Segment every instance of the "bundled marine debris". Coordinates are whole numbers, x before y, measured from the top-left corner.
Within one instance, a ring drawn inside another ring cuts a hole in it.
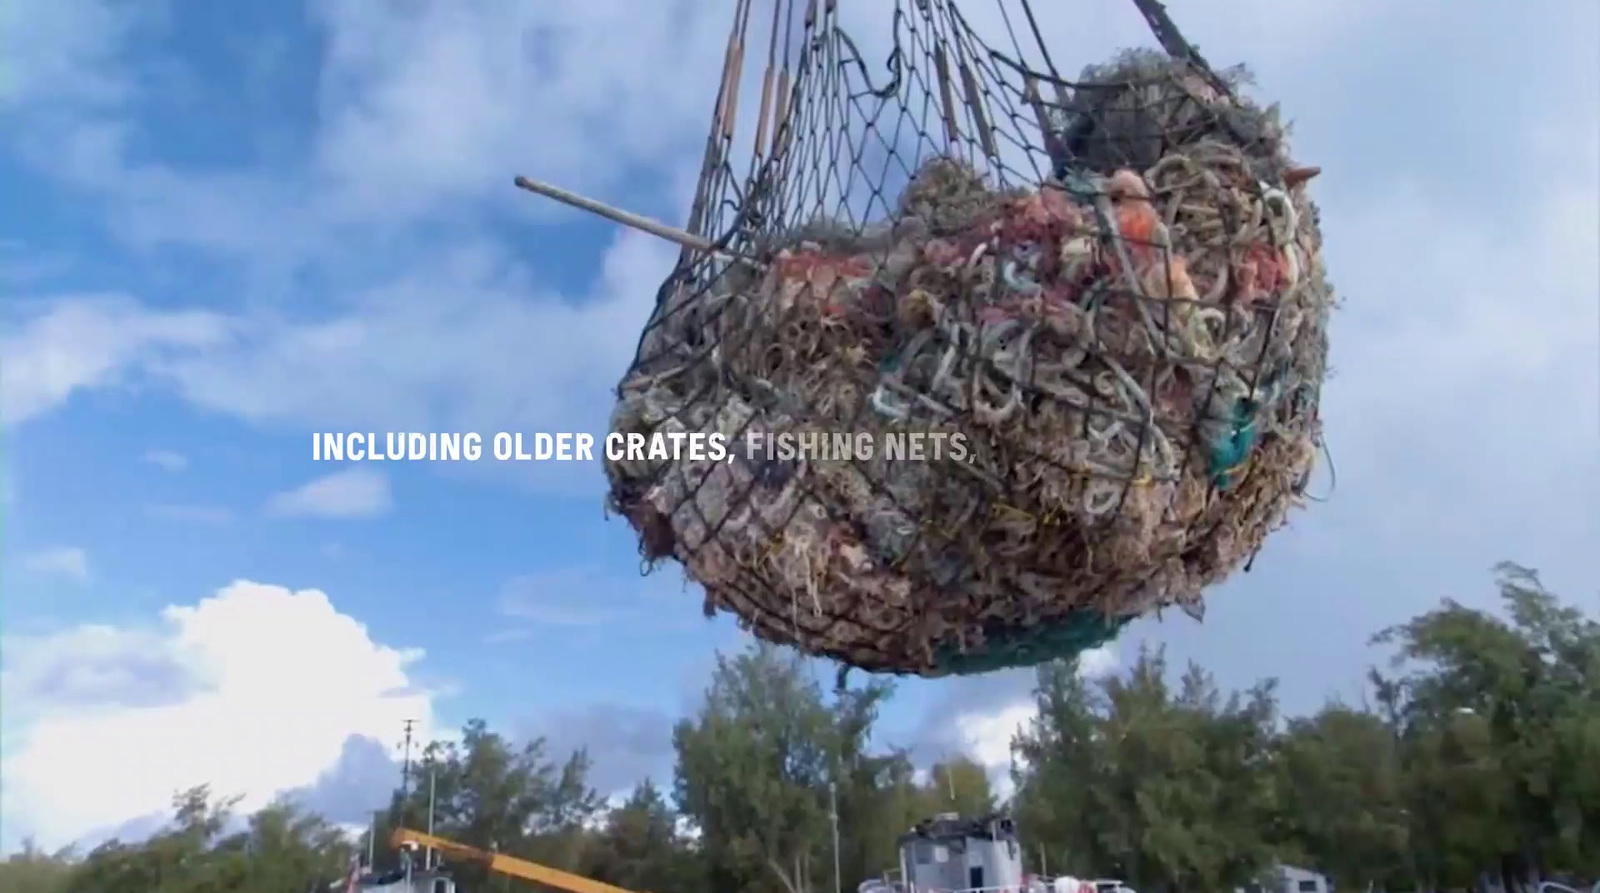
[[[1324,278],[1317,214],[1304,189],[1315,169],[1295,167],[1276,113],[1220,91],[1165,54],[1132,52],[1087,72],[1042,119],[1053,173],[1032,187],[1001,186],[969,162],[937,155],[917,167],[889,220],[864,231],[821,219],[750,245],[750,254],[669,279],[620,392],[611,427],[625,434],[721,434],[729,456],[638,454],[606,463],[612,509],[630,519],[648,561],[675,558],[704,589],[706,614],[729,610],[757,635],[868,670],[936,676],[1032,664],[1103,644],[1131,619],[1173,605],[1199,616],[1203,590],[1244,566],[1301,498],[1316,457],[1332,292]],[[786,458],[760,446],[787,432],[820,432],[820,449]],[[913,462],[882,447],[900,433],[947,446]],[[864,434],[879,448],[849,450]]]

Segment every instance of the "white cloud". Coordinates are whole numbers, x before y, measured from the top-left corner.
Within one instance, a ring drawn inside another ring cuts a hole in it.
[[[10,421],[20,421],[62,404],[73,391],[133,380],[161,383],[198,405],[267,426],[379,430],[599,430],[611,409],[603,397],[631,358],[633,344],[675,255],[671,247],[651,237],[626,231],[603,253],[598,280],[579,304],[539,287],[533,270],[486,241],[416,263],[392,279],[361,292],[355,307],[317,319],[289,319],[267,315],[170,314],[125,299],[40,306],[44,312],[0,345],[7,362],[3,385]],[[572,466],[482,463],[486,473],[575,475]],[[598,480],[585,466],[584,484]],[[518,360],[508,371],[507,356]]]
[[[5,374],[0,377],[0,421],[16,425],[65,402],[75,391],[124,384],[128,371],[161,358],[219,343],[226,333],[221,317],[205,312],[161,312],[142,307],[122,296],[77,296],[54,299],[18,329],[8,325],[0,333],[0,356],[5,357]]]
[[[169,472],[176,472],[184,470],[188,465],[188,458],[183,454],[175,451],[163,449],[152,449],[147,451],[143,458],[145,462]]]
[[[375,217],[423,213],[447,201],[496,195],[530,214],[556,210],[508,189],[512,174],[522,173],[584,191],[609,191],[631,170],[694,154],[702,147],[711,97],[727,36],[727,9],[716,3],[640,4],[621,2],[526,4],[423,2],[404,9],[350,0],[329,0],[314,7],[329,37],[322,99],[327,117],[317,145],[317,174],[331,184],[336,213]],[[390,184],[408,183],[399,194]],[[637,189],[628,205],[639,204]]]
[[[1037,716],[1037,709],[1032,703],[1020,702],[1007,705],[989,713],[966,714],[957,718],[957,723],[969,755],[977,762],[993,773],[1003,772],[1010,768],[1012,739]]]
[[[80,547],[59,546],[40,550],[23,555],[21,561],[22,567],[33,574],[60,576],[79,582],[87,582],[90,575],[87,551]]]
[[[1031,697],[1008,700],[999,706],[984,710],[971,710],[958,714],[955,719],[957,739],[968,756],[986,769],[1000,797],[1009,797],[1015,787],[1009,773],[1012,765],[1011,745],[1014,738],[1038,717],[1037,705]],[[1078,675],[1087,680],[1095,680],[1114,674],[1121,663],[1115,643],[1108,643],[1078,655]]]
[[[1082,653],[1077,657],[1080,676],[1088,680],[1100,679],[1115,673],[1120,666],[1120,657],[1115,643],[1108,643]]]
[[[363,519],[376,517],[388,511],[393,503],[388,476],[379,471],[362,467],[357,467],[318,478],[292,490],[276,494],[267,503],[268,514],[284,517],[313,517],[335,519]]]
[[[245,809],[261,807],[279,792],[309,784],[336,762],[349,735],[364,735],[393,746],[405,719],[416,719],[424,741],[433,734],[431,693],[417,689],[408,669],[422,654],[376,643],[361,623],[337,610],[323,593],[240,581],[193,605],[168,607],[152,629],[84,625],[47,636],[6,638],[0,680],[6,702],[2,815],[8,844],[34,834],[45,847],[61,845],[100,828],[166,809],[174,791],[207,782],[218,792],[243,794]]]
[[[28,110],[48,123],[16,137],[27,158],[63,181],[104,197],[114,233],[133,245],[179,244],[216,250],[281,272],[302,262],[343,260],[419,221],[446,217],[459,222],[465,202],[487,201],[525,219],[575,220],[577,213],[512,189],[512,174],[525,173],[648,211],[669,203],[674,213],[684,211],[708,121],[709,87],[718,80],[728,24],[726,8],[714,3],[639,6],[619,2],[519,5],[487,2],[384,4],[326,0],[308,5],[313,24],[324,36],[308,164],[291,171],[242,168],[201,172],[176,169],[143,153],[134,161],[131,109],[102,101],[49,104],[34,90]],[[19,11],[44,43],[38,54],[71,55],[106,78],[138,79],[115,64],[132,26],[116,8],[99,0],[63,0],[82,12],[70,39],[53,40],[55,16]],[[52,68],[41,63],[31,81],[45,81]],[[747,65],[747,81],[761,76]]]
[[[118,46],[141,21],[131,10],[115,8],[95,0],[58,0],[24,10],[11,11],[0,23],[0,45],[4,45],[8,74],[0,91],[0,105],[67,100],[96,104],[118,100],[126,96],[128,85],[112,63]]]
[[[603,422],[610,405],[595,403],[595,395],[613,383],[631,356],[634,337],[653,304],[660,278],[670,269],[673,252],[649,236],[621,234],[603,259],[598,283],[578,305],[540,288],[527,266],[488,244],[445,253],[361,294],[357,309],[313,321],[265,321],[227,349],[175,359],[162,370],[192,402],[259,422],[402,430],[574,430],[579,421]]]

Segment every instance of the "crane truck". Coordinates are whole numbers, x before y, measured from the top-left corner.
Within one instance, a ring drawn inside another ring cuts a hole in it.
[[[419,849],[461,863],[477,863],[498,874],[535,882],[563,893],[635,893],[629,890],[527,860],[484,850],[444,838],[402,827],[392,833],[390,842],[402,854],[399,870],[380,876],[362,876],[353,872],[349,878],[334,885],[333,893],[458,893],[453,877],[447,872],[433,866],[431,859],[426,859],[418,866],[416,856]]]

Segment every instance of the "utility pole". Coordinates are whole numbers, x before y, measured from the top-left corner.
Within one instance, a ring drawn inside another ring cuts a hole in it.
[[[368,843],[367,862],[368,870],[371,871],[375,869],[375,847],[376,835],[378,830],[380,811],[374,811],[371,826],[368,831]]]
[[[837,805],[836,786],[834,782],[830,780],[829,786],[830,800],[830,819],[832,831],[833,859],[834,885],[834,893],[841,893],[840,839],[839,834]]]
[[[436,795],[436,767],[430,759],[429,764],[429,788],[428,809],[426,821],[426,829],[429,836],[433,836]],[[425,851],[425,861],[424,866],[425,870],[431,870],[433,866],[434,852],[431,846]]]
[[[402,772],[402,797],[409,792],[409,761],[413,728],[416,720],[408,719],[404,721],[403,767]]]

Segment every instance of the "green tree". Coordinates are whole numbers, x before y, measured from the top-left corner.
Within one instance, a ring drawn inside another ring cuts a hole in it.
[[[1279,840],[1287,845],[1281,856],[1298,864],[1314,863],[1342,889],[1401,888],[1410,872],[1407,791],[1395,736],[1379,715],[1333,703],[1312,717],[1291,720],[1279,746],[1277,765],[1282,826]]]
[[[237,797],[215,801],[208,787],[200,786],[176,795],[173,802],[175,816],[170,826],[140,844],[126,844],[118,840],[107,841],[90,852],[67,886],[68,893],[97,893],[107,890],[131,893],[154,891],[161,893],[186,893],[204,882],[212,882],[219,866],[210,849],[230,820]]]
[[[1413,821],[1410,838],[1417,846],[1415,854],[1417,879],[1429,888],[1473,887],[1483,872],[1497,867],[1508,841],[1515,841],[1520,833],[1514,818],[1514,779],[1500,759],[1489,723],[1473,713],[1456,713],[1408,730],[1406,742],[1408,805]]]
[[[380,844],[384,844],[394,827],[401,826],[422,830],[427,822],[430,772],[433,778],[435,831],[438,835],[486,851],[499,852],[571,870],[582,862],[586,827],[601,812],[602,798],[588,785],[589,759],[581,749],[559,764],[547,756],[544,739],[534,739],[518,745],[488,727],[483,720],[472,720],[465,725],[460,742],[433,742],[426,746],[411,789],[396,792],[378,831]],[[451,866],[462,885],[480,889],[489,879],[486,866],[470,864]],[[386,857],[380,864],[393,864],[393,855],[380,846]]]
[[[891,750],[885,753],[862,756],[845,766],[838,796],[841,874],[844,887],[848,891],[864,880],[879,877],[898,864],[897,839],[914,824],[928,815],[927,791],[917,784],[915,768],[904,750]]]
[[[250,816],[242,830],[226,833],[230,825],[238,825],[233,809],[238,798],[216,799],[206,787],[180,793],[174,800],[175,816],[170,826],[139,844],[109,841],[88,854],[59,889],[64,893],[270,893],[304,891],[340,877],[351,853],[349,842],[335,827],[289,803],[274,803]]]
[[[1272,684],[1266,682],[1245,693],[1223,697],[1210,676],[1191,665],[1175,691],[1169,684],[1166,660],[1160,651],[1143,650],[1127,675],[1086,685],[1070,663],[1045,666],[1039,672],[1039,720],[1017,740],[1019,794],[1016,801],[1030,853],[1043,844],[1057,870],[1120,875],[1139,889],[1227,889],[1252,880],[1272,861],[1271,819],[1275,812],[1271,757],[1277,708]]]
[[[1374,671],[1372,680],[1401,744],[1412,787],[1413,838],[1422,848],[1424,880],[1462,884],[1484,870],[1496,870],[1508,886],[1554,873],[1600,875],[1600,809],[1595,800],[1600,751],[1595,717],[1600,714],[1600,626],[1546,590],[1533,570],[1504,562],[1494,569],[1506,618],[1450,602],[1378,634],[1373,641],[1396,648],[1389,677]]]
[[[23,840],[22,849],[0,862],[0,889],[9,893],[61,893],[66,887],[77,864],[71,849],[65,849],[52,853],[39,849],[33,839]]]
[[[955,812],[963,816],[976,818],[994,812],[997,804],[986,770],[971,758],[962,755],[934,764],[929,770],[922,800],[924,804],[922,817],[942,812]]]
[[[1042,854],[1045,864],[1038,869],[1053,868],[1064,873],[1075,870],[1110,874],[1117,860],[1102,837],[1101,810],[1109,807],[1105,782],[1111,774],[1110,753],[1100,728],[1103,699],[1079,674],[1076,662],[1062,661],[1039,666],[1034,694],[1038,715],[1013,743],[1013,780],[1018,790],[1012,802],[1020,834],[1027,843],[1026,852]]]
[[[609,811],[603,829],[586,855],[586,876],[627,889],[654,893],[701,893],[704,888],[702,866],[696,852],[677,828],[677,816],[652,782],[646,780],[637,787],[623,804]]]
[[[246,830],[222,841],[217,849],[235,855],[235,862],[244,866],[243,885],[233,888],[242,891],[300,891],[339,877],[347,871],[354,848],[344,833],[319,816],[308,813],[293,803],[280,801],[263,808],[249,817]]]
[[[881,822],[895,796],[867,795],[870,783],[895,777],[896,761],[878,762],[866,747],[879,704],[891,693],[887,684],[877,680],[860,689],[839,691],[830,703],[801,656],[761,642],[732,659],[721,655],[699,711],[674,729],[677,762],[675,797],[682,813],[699,830],[712,888],[721,891],[765,891],[776,881],[789,893],[808,893],[819,870],[831,874],[830,781],[838,800],[842,836]],[[858,849],[854,857],[864,861],[874,855]],[[864,866],[852,866],[852,873],[866,870]]]
[[[879,680],[858,688],[835,688],[830,711],[832,718],[831,747],[833,751],[832,764],[836,767],[835,792],[838,819],[840,878],[845,889],[853,889],[863,880],[880,877],[889,869],[898,865],[897,839],[916,822],[928,816],[927,792],[917,785],[915,768],[905,750],[891,747],[880,751],[869,750],[880,706],[893,694],[889,685]]]

